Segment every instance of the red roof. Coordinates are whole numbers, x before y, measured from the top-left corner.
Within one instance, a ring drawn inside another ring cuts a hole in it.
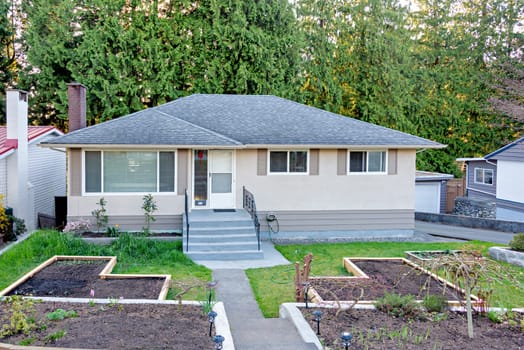
[[[7,139],[7,126],[0,126],[0,155],[4,154],[12,150],[16,149],[18,144],[17,140]],[[28,126],[28,141],[30,142],[35,139],[53,130],[55,130],[61,133],[59,130],[52,126]]]

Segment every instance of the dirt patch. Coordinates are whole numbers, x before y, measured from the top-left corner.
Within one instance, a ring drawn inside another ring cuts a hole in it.
[[[411,266],[403,263],[399,260],[357,260],[352,262],[370,277],[369,279],[363,278],[356,278],[352,279],[342,278],[338,279],[326,278],[316,278],[310,280],[311,284],[324,300],[375,300],[384,295],[385,292],[405,295],[409,294],[414,295],[421,299],[428,294],[444,294],[450,300],[457,300],[456,292],[422,271]]]
[[[183,305],[137,305],[133,304],[97,305],[43,302],[35,304],[37,324],[44,322],[46,326],[44,330],[34,331],[27,335],[20,335],[4,338],[0,338],[0,342],[15,344],[32,339],[31,345],[62,347],[75,347],[95,349],[205,349],[214,348],[212,338],[208,336],[209,324],[200,307]],[[47,314],[59,308],[67,311],[72,310],[78,312],[78,317],[69,318],[59,321],[47,321]],[[44,341],[48,335],[65,330],[65,336],[55,341]],[[2,306],[0,310],[0,321],[4,318],[7,310]]]
[[[320,338],[326,348],[333,349],[344,349],[340,337],[341,333],[347,331],[353,334],[350,349],[372,349],[376,350],[405,349],[461,349],[465,350],[496,349],[506,350],[511,349],[524,349],[524,333],[516,326],[511,326],[506,323],[498,324],[491,322],[486,316],[474,315],[474,339],[468,339],[466,324],[466,315],[462,313],[451,312],[439,317],[446,318],[440,321],[430,320],[419,320],[415,321],[391,317],[384,313],[374,310],[357,310],[343,311],[337,317],[335,309],[322,309],[323,313],[320,325]],[[313,309],[302,309],[305,318],[316,333],[316,323],[313,319]],[[517,315],[516,323],[518,325],[523,316]]]
[[[112,279],[114,278],[101,279],[98,275],[106,265],[108,261],[58,261],[46,267],[35,275],[12,291],[10,294],[38,296],[66,297],[77,298],[92,298],[91,293],[93,289],[95,293],[94,298],[118,298],[122,297],[126,299],[157,299],[161,291],[165,279],[156,277],[126,278]]]

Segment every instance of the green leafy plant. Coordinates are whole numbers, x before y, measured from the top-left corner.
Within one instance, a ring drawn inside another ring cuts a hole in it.
[[[59,330],[57,331],[52,333],[48,335],[44,338],[44,342],[47,344],[48,343],[54,342],[64,337],[67,333],[65,330]]]
[[[29,299],[25,299],[20,296],[7,296],[1,303],[6,305],[3,306],[7,312],[2,321],[3,324],[0,330],[0,338],[15,335],[20,333],[29,334],[32,330],[36,329],[34,302]]]
[[[504,313],[502,313],[499,311],[488,311],[487,315],[488,319],[494,323],[496,323],[498,324],[503,322],[504,320]]]
[[[414,295],[402,295],[394,293],[389,293],[385,292],[383,297],[378,298],[375,303],[375,307],[380,311],[384,312],[395,317],[415,318],[420,316],[422,311],[420,305],[416,301]]]
[[[108,221],[108,217],[106,213],[107,211],[105,206],[107,205],[107,202],[102,196],[96,204],[100,207],[94,210],[90,213],[95,217],[97,228],[97,232],[100,232],[101,229],[107,226]]]
[[[153,214],[154,212],[158,210],[158,208],[154,199],[152,195],[148,194],[143,197],[143,204],[141,208],[144,210],[145,221],[146,225],[143,229],[143,230],[146,235],[150,235],[150,226],[152,222],[156,221],[156,219]]]
[[[105,232],[105,236],[110,237],[118,237],[120,234],[119,226],[117,223],[115,226],[111,227],[107,227]]]
[[[523,251],[524,253],[524,233],[519,233],[518,235],[517,233],[509,243],[510,248],[513,250],[518,251]]]
[[[78,315],[77,311],[71,310],[67,311],[63,309],[59,308],[54,311],[47,314],[47,319],[53,321],[63,320],[67,318],[77,317]]]
[[[27,230],[24,220],[15,216],[8,216],[9,219],[13,222],[14,226],[14,234],[18,236],[26,232]]]
[[[6,233],[9,228],[10,225],[8,217],[5,212],[5,209],[2,203],[3,203],[3,195],[0,194],[0,234],[5,233]]]
[[[447,308],[448,305],[446,297],[443,295],[439,295],[431,294],[424,297],[423,301],[423,305],[429,313],[430,312],[438,312],[436,313],[444,312]]]

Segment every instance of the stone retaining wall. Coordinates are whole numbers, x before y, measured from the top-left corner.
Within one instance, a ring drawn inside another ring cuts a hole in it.
[[[474,228],[486,229],[498,231],[515,233],[524,232],[524,223],[520,222],[506,221],[492,219],[478,218],[446,214],[436,214],[416,212],[415,217],[416,220],[460,226]]]
[[[452,214],[466,216],[476,218],[485,218],[496,219],[496,206],[495,202],[464,197],[457,197],[455,200],[455,207]]]

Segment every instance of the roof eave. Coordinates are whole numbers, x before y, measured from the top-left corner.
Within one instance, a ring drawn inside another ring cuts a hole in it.
[[[91,149],[166,149],[195,148],[208,149],[212,148],[229,149],[235,149],[246,148],[242,145],[177,145],[173,144],[169,145],[143,144],[68,144],[46,143],[40,143],[38,146],[45,148],[63,148],[70,149],[74,148]]]
[[[39,146],[46,148],[86,148],[109,149],[162,149],[185,148],[200,148],[207,149],[211,148],[232,149],[249,149],[270,148],[309,149],[313,148],[318,149],[361,149],[365,150],[372,149],[441,149],[447,147],[447,145],[438,144],[432,145],[397,145],[393,144],[389,145],[366,145],[330,144],[258,144],[236,145],[204,144],[180,145],[171,144],[169,145],[143,144],[69,144],[47,143],[40,143]]]

